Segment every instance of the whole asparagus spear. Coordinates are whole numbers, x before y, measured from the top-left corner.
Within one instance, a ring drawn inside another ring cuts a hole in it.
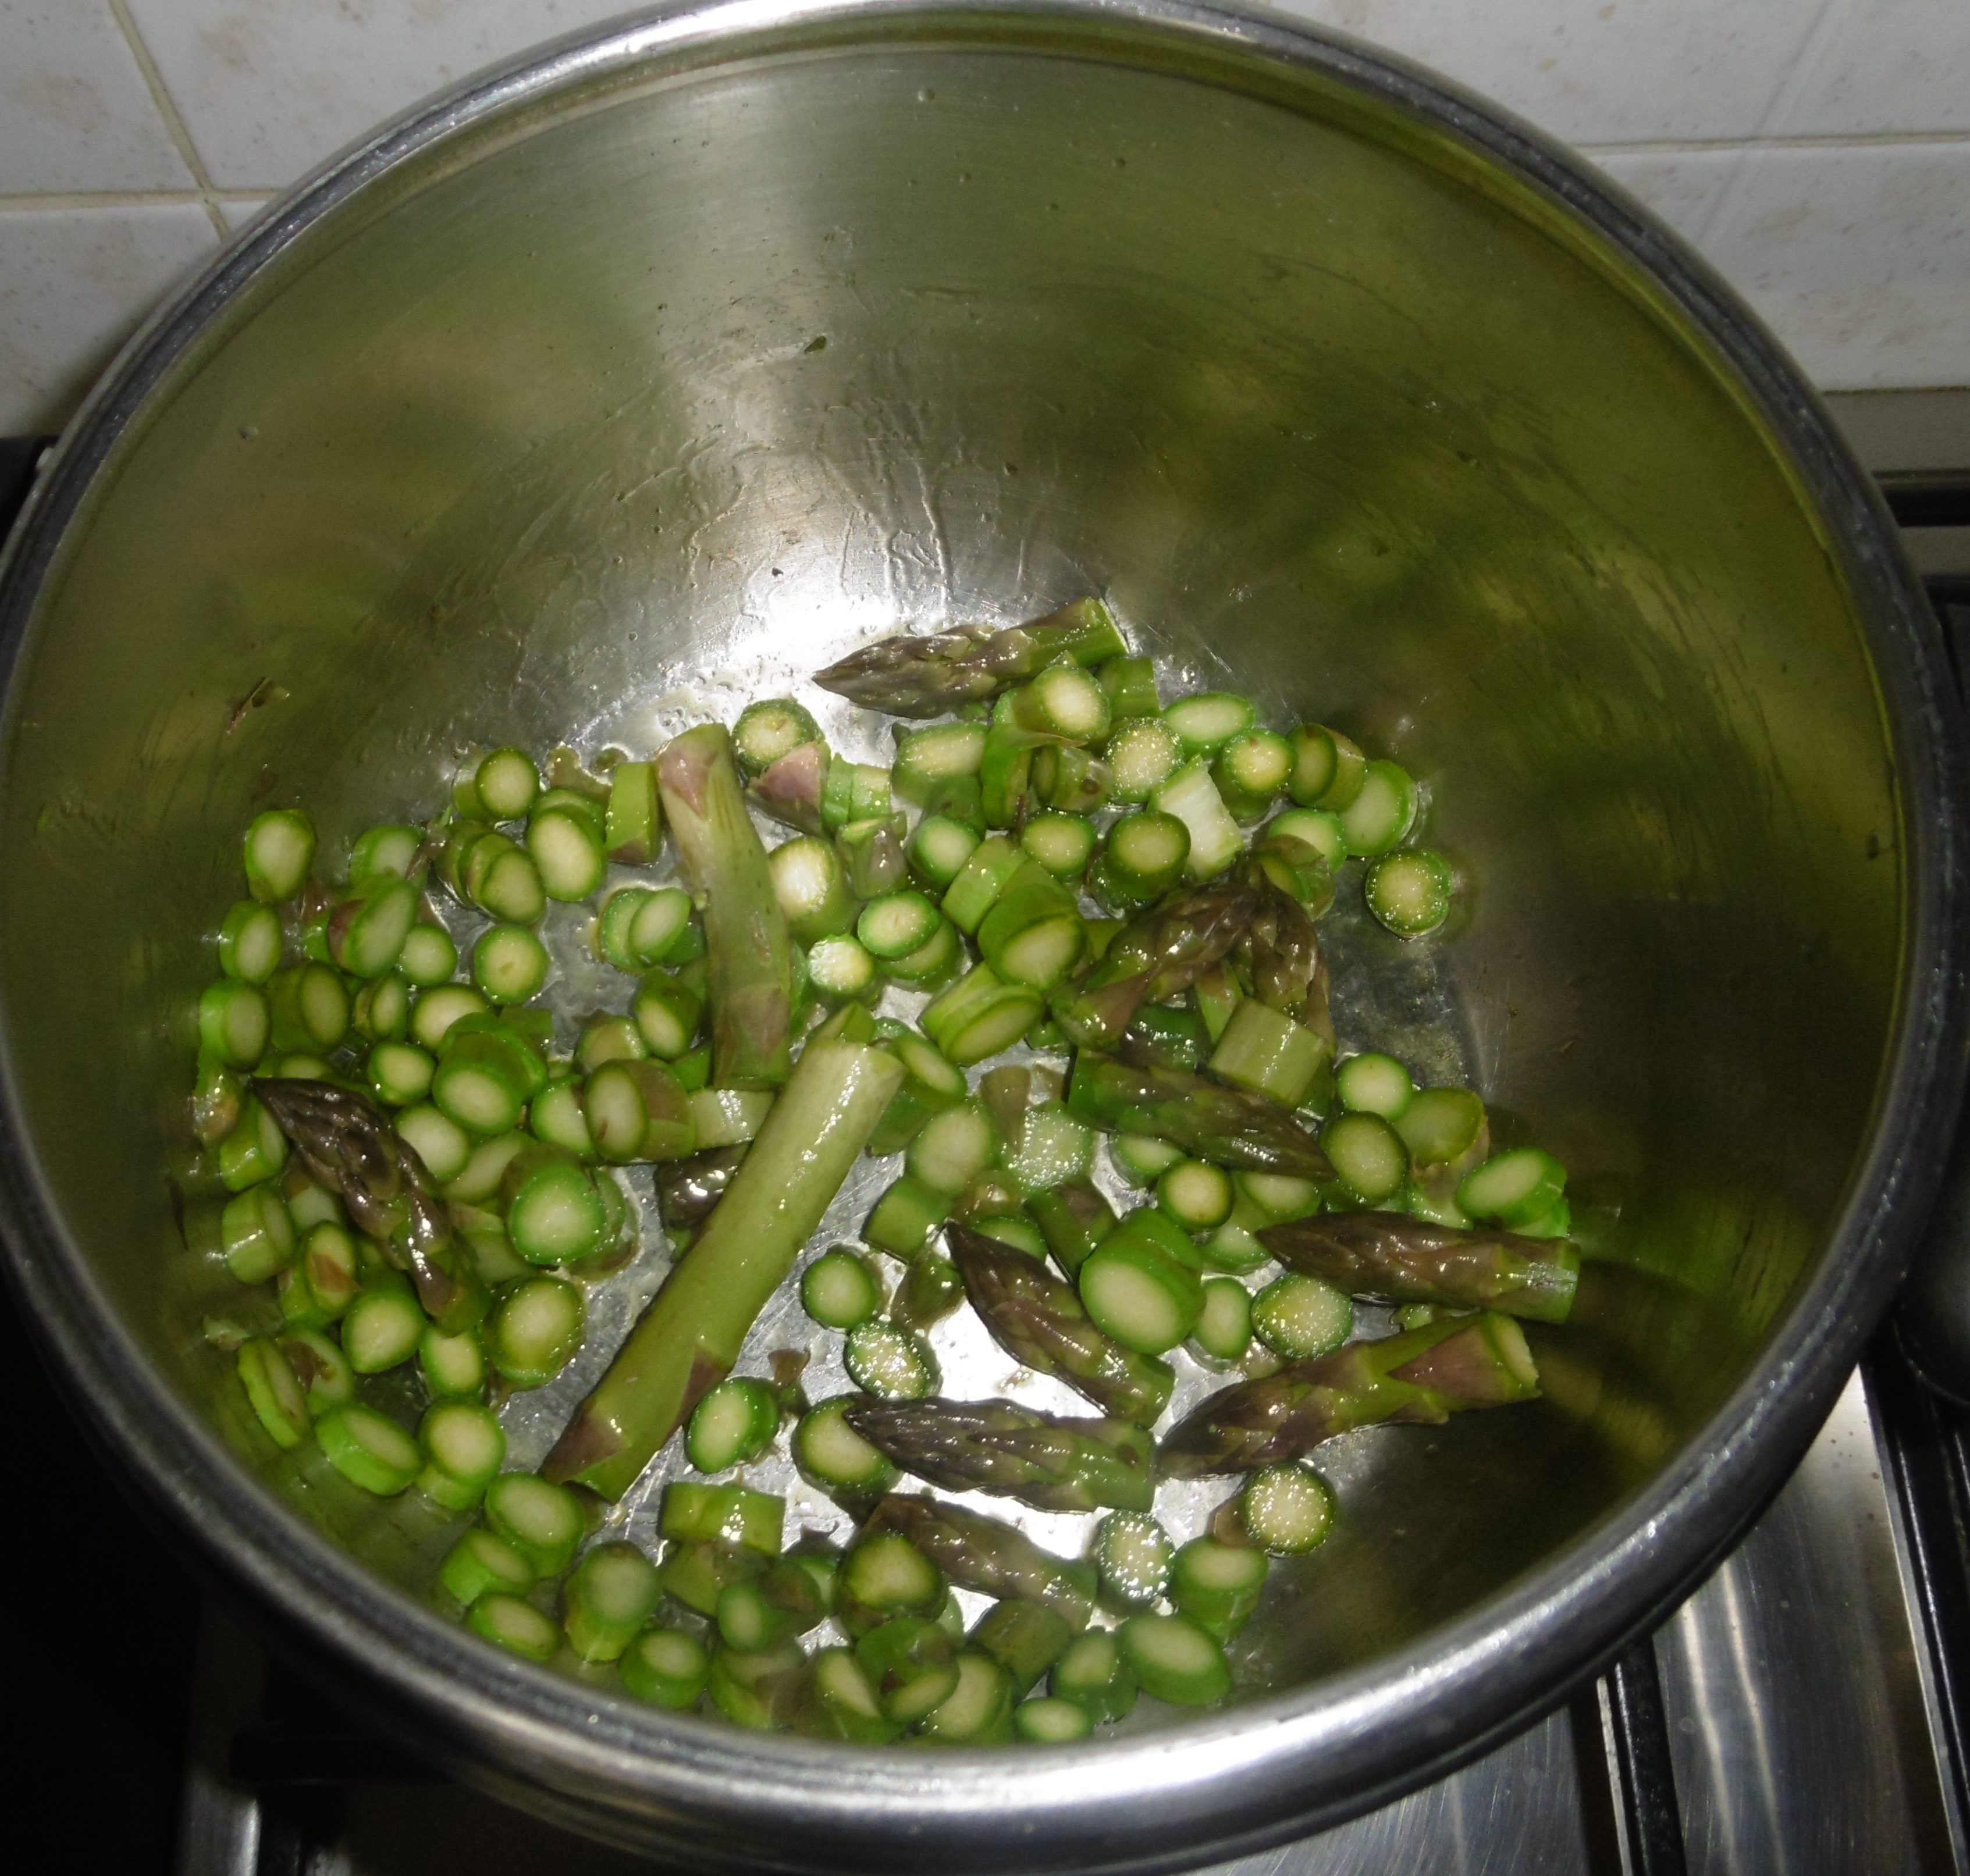
[[[728,1187],[685,1259],[672,1268],[656,1297],[557,1445],[543,1469],[552,1479],[578,1478],[611,1500],[620,1497],[709,1388],[727,1374],[761,1309],[782,1280],[867,1142],[904,1076],[902,1066],[884,1050],[822,1032],[811,1040]]]
[[[1081,982],[1063,984],[1049,998],[1050,1009],[1062,1030],[1079,1047],[1109,1047],[1120,1038],[1144,1003],[1168,1001],[1188,988],[1244,937],[1262,904],[1260,894],[1246,884],[1220,882],[1175,891],[1137,915],[1114,937],[1100,962]]]
[[[421,1158],[379,1108],[358,1092],[315,1080],[254,1077],[249,1087],[298,1151],[318,1183],[342,1196],[359,1230],[382,1245],[392,1262],[410,1274],[421,1305],[443,1331],[454,1333],[478,1322],[488,1302],[483,1286],[455,1244],[448,1210]]]
[[[1182,1147],[1188,1155],[1233,1169],[1281,1173],[1313,1180],[1331,1180],[1334,1171],[1317,1139],[1274,1100],[1184,1070],[1104,1054],[1084,1047],[1076,1055],[1068,1094],[1068,1110],[1078,1117],[1107,1131],[1152,1135]],[[1124,1055],[1134,1053],[1125,1042]]]
[[[657,758],[657,774],[665,818],[677,842],[681,862],[704,909],[709,974],[714,1079],[721,1087],[775,1088],[789,1075],[792,981],[789,935],[773,888],[766,855],[741,794],[728,733],[722,725],[708,724],[688,731],[668,744]]]
[[[866,1534],[892,1530],[902,1534],[933,1562],[951,1583],[990,1595],[1038,1602],[1053,1608],[1077,1629],[1084,1628],[1093,1611],[1096,1579],[1093,1566],[1084,1561],[1062,1559],[1040,1548],[1021,1532],[988,1516],[922,1496],[892,1493],[880,1501],[863,1528]]]
[[[1154,1498],[1154,1443],[1143,1430],[1123,1420],[1055,1416],[1000,1400],[967,1403],[934,1398],[891,1403],[870,1401],[849,1406],[843,1417],[851,1428],[902,1468],[949,1491],[975,1491],[1015,1498],[1039,1509],[1085,1513],[1104,1507],[1147,1511]]]
[[[1539,1393],[1536,1366],[1517,1324],[1509,1316],[1488,1312],[1474,1317],[1450,1319],[1394,1336],[1351,1343],[1323,1358],[1286,1365],[1270,1375],[1233,1385],[1208,1398],[1165,1436],[1159,1453],[1159,1469],[1169,1478],[1247,1471],[1295,1457],[1329,1438],[1363,1426],[1388,1423],[1441,1423],[1451,1413],[1531,1399]]]
[[[974,625],[930,635],[897,635],[868,644],[814,675],[815,683],[857,703],[896,716],[922,719],[945,715],[964,703],[987,699],[1065,656],[1087,666],[1125,654],[1128,649],[1104,601],[1088,596],[1023,626],[1000,629]]]
[[[1139,1355],[1110,1340],[1088,1317],[1074,1287],[1055,1278],[1032,1255],[955,1222],[946,1227],[947,1242],[972,1305],[995,1339],[1024,1365],[1058,1378],[1095,1403],[1107,1414],[1146,1426],[1154,1423],[1168,1404],[1175,1378],[1169,1365],[1154,1357]]]
[[[1393,1303],[1425,1303],[1461,1310],[1492,1309],[1518,1317],[1556,1323],[1565,1320],[1572,1305],[1578,1275],[1578,1251],[1566,1239],[1534,1239],[1503,1230],[1465,1230],[1373,1210],[1311,1217],[1264,1227],[1256,1235],[1262,1245],[1287,1267],[1320,1277],[1359,1297]]]

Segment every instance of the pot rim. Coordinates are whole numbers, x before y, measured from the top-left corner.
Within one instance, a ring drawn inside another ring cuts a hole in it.
[[[1958,708],[1937,625],[1903,560],[1885,508],[1799,372],[1731,288],[1645,210],[1552,139],[1406,61],[1301,23],[1181,0],[683,0],[662,10],[572,35],[468,80],[405,114],[317,170],[154,315],[120,355],[56,448],[0,562],[0,657],[10,693],[38,593],[97,476],[162,384],[236,295],[314,227],[414,155],[571,86],[654,67],[704,67],[818,34],[853,45],[878,30],[962,41],[982,28],[1104,28],[1107,56],[1140,67],[1146,49],[1218,54],[1321,76],[1403,110],[1527,183],[1649,282],[1704,342],[1789,464],[1839,561],[1872,656],[1900,794],[1904,967],[1870,1136],[1820,1263],[1756,1365],[1696,1437],[1648,1484],[1520,1581],[1447,1625],[1367,1665],[1166,1730],[1035,1754],[872,1751],[750,1734],[593,1696],[583,1685],[500,1655],[389,1585],[279,1504],[154,1371],[122,1327],[53,1207],[21,1122],[7,1034],[0,1027],[0,1205],[9,1275],[76,1402],[134,1479],[216,1569],[296,1631],[307,1653],[356,1667],[367,1707],[418,1748],[482,1783],[487,1748],[570,1822],[633,1840],[735,1819],[796,1862],[889,1842],[900,1867],[1056,1862],[1149,1868],[1264,1845],[1370,1808],[1469,1759],[1549,1707],[1676,1602],[1754,1519],[1815,1432],[1894,1290],[1939,1177],[1964,1069],[1962,761]]]

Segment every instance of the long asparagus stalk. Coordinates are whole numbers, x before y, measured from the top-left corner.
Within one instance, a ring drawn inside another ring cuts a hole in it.
[[[1084,1047],[1076,1055],[1068,1095],[1068,1110],[1078,1117],[1107,1131],[1149,1135],[1182,1147],[1188,1155],[1235,1170],[1276,1172],[1313,1180],[1331,1180],[1334,1170],[1317,1139],[1277,1103],[1262,1095],[1230,1087],[1183,1069],[1127,1060]]]
[[[686,1417],[702,1394],[729,1371],[752,1325],[825,1212],[902,1081],[902,1066],[883,1050],[849,1040],[818,1037],[810,1043],[698,1240],[663,1287],[559,1442],[544,1469],[554,1479],[578,1478],[609,1498],[619,1498]]]
[[[1152,1423],[1167,1405],[1173,1384],[1172,1371],[1161,1359],[1136,1353],[1112,1341],[1090,1319],[1074,1287],[1053,1277],[1035,1257],[961,1224],[947,1226],[947,1241],[970,1302],[995,1339],[1025,1365],[1056,1377],[1095,1403],[1107,1414],[1146,1426]]]
[[[1556,1323],[1565,1320],[1572,1305],[1578,1275],[1578,1251],[1565,1238],[1536,1239],[1503,1230],[1465,1231],[1380,1210],[1312,1216],[1267,1226],[1256,1234],[1263,1247],[1287,1267],[1320,1277],[1357,1297],[1391,1303],[1432,1303],[1457,1310],[1490,1309],[1519,1317]]]
[[[1050,999],[1051,1012],[1064,1031],[1078,1047],[1110,1047],[1122,1037],[1144,1003],[1166,1001],[1186,990],[1244,937],[1260,907],[1260,896],[1247,885],[1221,882],[1171,894],[1136,916],[1113,940],[1100,962],[1081,981],[1060,986]]]
[[[931,635],[899,635],[870,644],[814,675],[815,683],[860,705],[896,716],[924,719],[944,715],[965,702],[982,700],[1029,677],[1064,656],[1089,667],[1128,650],[1107,606],[1097,597],[1089,596],[1024,626],[1001,629],[975,625]]]
[[[792,992],[790,940],[762,844],[749,818],[740,787],[728,733],[722,725],[701,725],[674,739],[657,757],[657,771],[664,812],[675,839],[683,866],[704,906],[711,1004],[713,1060],[716,1084],[722,1087],[775,1088],[785,1082],[789,1073]]]
[[[998,1598],[1014,1598],[1052,1607],[1076,1629],[1084,1628],[1094,1609],[1097,1575],[1092,1564],[1063,1559],[1040,1548],[1021,1532],[988,1516],[922,1496],[892,1494],[880,1501],[864,1527],[864,1535],[890,1530],[902,1534],[955,1585]]]
[[[410,1274],[423,1307],[444,1332],[456,1333],[475,1324],[485,1313],[488,1300],[483,1284],[455,1246],[449,1212],[422,1160],[380,1109],[359,1092],[319,1081],[255,1077],[249,1089],[297,1148],[317,1183],[342,1196],[360,1231],[381,1243],[392,1261]]]
[[[1390,1338],[1351,1343],[1323,1358],[1286,1365],[1269,1376],[1238,1384],[1210,1397],[1165,1436],[1159,1455],[1159,1470],[1169,1478],[1243,1472],[1292,1459],[1338,1434],[1370,1424],[1402,1422],[1440,1424],[1451,1413],[1531,1399],[1539,1393],[1536,1365],[1516,1321],[1500,1313],[1447,1320]]]
[[[1039,1509],[1083,1513],[1103,1507],[1147,1511],[1153,1503],[1154,1443],[1141,1428],[1124,1420],[1056,1416],[999,1400],[967,1403],[933,1398],[903,1402],[857,1401],[844,1411],[848,1425],[902,1468],[949,1491],[977,1491],[1016,1498]]]

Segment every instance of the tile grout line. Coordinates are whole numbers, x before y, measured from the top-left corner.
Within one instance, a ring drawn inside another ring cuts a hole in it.
[[[219,197],[183,118],[128,8],[127,0],[108,0],[109,8],[137,63],[154,103],[180,156],[191,174],[197,187],[194,198],[203,206],[222,244],[231,239],[231,232],[222,213]]]
[[[1750,152],[1771,150],[1808,151],[1959,146],[1970,142],[1970,131],[1934,131],[1858,132],[1794,136],[1751,135],[1734,138],[1669,138],[1601,143],[1577,142],[1569,146],[1580,153],[1596,157],[1608,155]]]
[[[1754,131],[1754,138],[1774,122],[1780,122],[1823,59],[1827,43],[1845,17],[1840,0],[1822,0],[1819,11],[1800,41],[1782,80],[1760,115]],[[1743,193],[1749,165],[1741,154],[1690,235],[1692,245],[1702,252],[1712,234]]]
[[[28,213],[85,209],[174,206],[205,206],[206,193],[193,188],[180,190],[43,192],[15,195],[0,194],[0,213]],[[262,202],[277,190],[212,191],[212,198],[221,203]]]

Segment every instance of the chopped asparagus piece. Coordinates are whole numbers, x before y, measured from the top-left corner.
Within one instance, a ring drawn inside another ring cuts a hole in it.
[[[1211,1082],[1185,1071],[1137,1066],[1084,1047],[1077,1055],[1067,1099],[1070,1111],[1092,1125],[1114,1132],[1152,1134],[1195,1157],[1233,1170],[1282,1172],[1318,1180],[1331,1177],[1334,1171],[1321,1144],[1286,1111],[1263,1096]]]
[[[881,1306],[881,1291],[874,1276],[861,1258],[848,1248],[837,1245],[809,1264],[801,1280],[801,1297],[806,1313],[824,1326],[840,1330],[852,1329],[873,1316]]]
[[[770,869],[740,791],[728,737],[721,725],[707,725],[688,732],[667,745],[657,760],[665,813],[686,871],[704,903],[715,1069],[720,1086],[777,1088],[788,1079],[792,990],[788,935],[774,894]]]
[[[1230,1692],[1231,1676],[1221,1644],[1202,1628],[1182,1615],[1143,1613],[1129,1617],[1117,1631],[1119,1642],[1143,1690],[1168,1703],[1206,1706],[1224,1700]]]
[[[1153,1499],[1153,1446],[1139,1427],[1124,1420],[1055,1416],[1000,1401],[966,1403],[914,1397],[900,1403],[867,1402],[845,1409],[847,1424],[903,1469],[944,1488],[1013,1497],[1035,1508],[1059,1511],[1085,1511],[1107,1505],[1146,1511]]]
[[[728,1370],[759,1310],[783,1278],[902,1082],[903,1068],[892,1056],[862,1044],[817,1037],[809,1043],[793,1076],[688,1258],[678,1264],[551,1457],[548,1469],[554,1477],[579,1477],[606,1496],[619,1496],[707,1389]]]
[[[1419,800],[1415,783],[1405,770],[1393,761],[1371,761],[1366,764],[1357,791],[1347,807],[1336,808],[1351,854],[1369,858],[1390,852],[1406,837],[1416,822]]]
[[[764,699],[747,705],[732,732],[734,753],[741,771],[749,781],[760,776],[783,758],[805,745],[818,742],[821,732],[811,713],[792,699]]]
[[[1386,929],[1404,938],[1425,936],[1440,929],[1448,917],[1455,894],[1455,875],[1449,862],[1442,854],[1423,849],[1391,852],[1374,860],[1364,877],[1364,895],[1370,912]]]
[[[1051,1695],[1080,1707],[1095,1722],[1126,1717],[1134,1705],[1139,1688],[1134,1670],[1122,1650],[1115,1630],[1091,1629],[1076,1637],[1053,1667],[1048,1680]]]
[[[1324,1440],[1360,1426],[1392,1422],[1438,1423],[1452,1412],[1505,1404],[1536,1397],[1536,1368],[1515,1321],[1500,1313],[1443,1321],[1380,1340],[1351,1342],[1316,1360],[1288,1364],[1272,1375],[1232,1386],[1208,1398],[1163,1439],[1159,1462],[1166,1477],[1246,1471],[1299,1456]]]
[[[645,1630],[629,1642],[617,1664],[618,1676],[626,1690],[639,1699],[675,1710],[684,1710],[695,1705],[704,1690],[709,1673],[709,1656],[697,1637],[676,1628],[654,1628]]]
[[[778,1404],[772,1391],[757,1380],[730,1376],[708,1391],[694,1408],[687,1430],[686,1449],[691,1464],[702,1472],[716,1473],[749,1462],[764,1452],[776,1433],[779,1418]]]
[[[422,1469],[423,1456],[415,1439],[396,1422],[361,1404],[352,1402],[323,1416],[314,1423],[317,1439],[331,1465],[349,1482],[377,1496],[394,1496],[408,1488]]]
[[[660,1530],[664,1537],[691,1543],[714,1543],[738,1547],[769,1556],[777,1555],[781,1547],[785,1506],[783,1498],[733,1484],[717,1485],[675,1480],[665,1487],[660,1514]]]
[[[1203,1306],[1192,1335],[1194,1341],[1205,1355],[1216,1360],[1230,1362],[1241,1359],[1249,1347],[1253,1335],[1252,1300],[1244,1285],[1231,1277],[1206,1277],[1202,1284]]]
[[[868,644],[815,675],[815,683],[857,703],[896,716],[923,719],[946,714],[963,703],[990,698],[1007,686],[1031,677],[1061,656],[1089,667],[1126,653],[1126,647],[1104,602],[1091,596],[1026,626],[997,630],[980,625],[928,636],[896,635]]]
[[[1250,1302],[1251,1330],[1269,1348],[1286,1360],[1308,1360],[1326,1354],[1346,1341],[1354,1328],[1353,1310],[1347,1292],[1317,1277],[1295,1270],[1269,1284]]]
[[[1504,1231],[1461,1230],[1382,1212],[1366,1212],[1303,1219],[1266,1227],[1259,1235],[1268,1250],[1289,1267],[1325,1280],[1350,1294],[1393,1303],[1427,1303],[1454,1310],[1489,1309],[1531,1319],[1562,1322],[1570,1313],[1578,1279],[1578,1251],[1565,1238],[1536,1239]]]
[[[1273,1555],[1299,1554],[1314,1549],[1329,1535],[1336,1513],[1334,1495],[1324,1478],[1302,1464],[1287,1463],[1264,1468],[1250,1475],[1237,1499],[1239,1519],[1254,1543]]]
[[[516,1388],[529,1388],[544,1385],[564,1368],[580,1345],[585,1321],[585,1308],[581,1291],[564,1280],[542,1275],[520,1282],[505,1294],[491,1317],[486,1338],[488,1355],[496,1370]]]
[[[657,1569],[639,1548],[625,1541],[598,1545],[587,1553],[563,1589],[563,1628],[576,1658],[590,1663],[617,1660],[655,1610],[662,1592]]]
[[[848,1332],[844,1347],[844,1365],[857,1386],[883,1401],[915,1401],[935,1392],[939,1379],[937,1362],[925,1342],[905,1325],[870,1319]],[[847,1415],[849,1423],[868,1438],[851,1408]]]
[[[249,890],[255,900],[271,904],[291,898],[305,882],[314,856],[317,836],[307,816],[296,810],[270,810],[258,815],[249,826],[244,837],[242,858]]]
[[[1396,1059],[1384,1053],[1370,1052],[1353,1056],[1338,1065],[1334,1072],[1334,1094],[1347,1111],[1377,1115],[1393,1124],[1399,1121],[1415,1096],[1414,1084],[1406,1067]]]
[[[1074,1290],[1052,1277],[1031,1257],[968,1227],[953,1225],[947,1232],[952,1254],[973,1306],[996,1340],[1022,1364],[1063,1380],[1110,1414],[1145,1426],[1152,1423],[1167,1404],[1174,1380],[1167,1364],[1136,1353],[1112,1341],[1093,1323]]]
[[[954,1584],[999,1598],[1015,1597],[1039,1602],[1055,1610],[1076,1630],[1084,1628],[1093,1608],[1096,1576],[1092,1565],[1055,1557],[1008,1524],[957,1506],[921,1497],[892,1493],[881,1501],[864,1528],[869,1533],[895,1532],[905,1537]]]
[[[508,1472],[489,1482],[484,1496],[484,1512],[489,1527],[517,1550],[541,1576],[556,1576],[567,1567],[584,1534],[584,1522],[580,1502],[567,1490],[527,1472]]]

